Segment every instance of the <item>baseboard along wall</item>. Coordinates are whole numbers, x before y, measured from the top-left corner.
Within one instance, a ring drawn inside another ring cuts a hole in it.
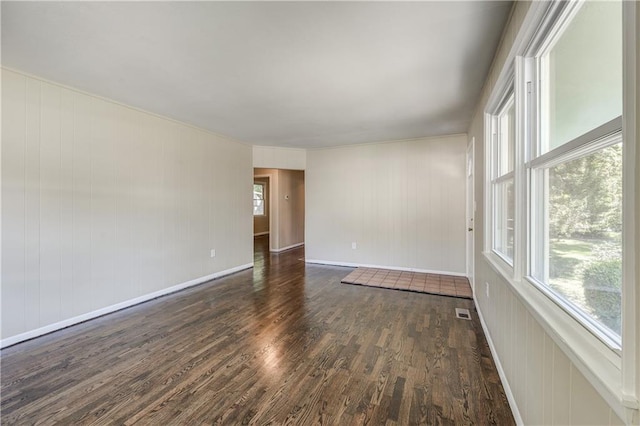
[[[4,348],[47,334],[102,316],[133,306],[164,296],[228,275],[253,267],[253,262],[211,274],[151,293],[96,310],[58,322],[51,324],[23,333],[0,340],[0,348]]]
[[[365,264],[346,262],[311,259],[305,259],[305,262],[313,264],[319,264],[335,266],[353,267],[357,268],[358,267],[382,269],[394,270],[411,272],[428,273],[434,274],[467,277],[466,273],[426,269],[394,266]]]

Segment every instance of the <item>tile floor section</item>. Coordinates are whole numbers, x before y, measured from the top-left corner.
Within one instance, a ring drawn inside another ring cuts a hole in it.
[[[464,277],[413,272],[398,271],[372,268],[357,268],[341,281],[343,283],[385,288],[449,296],[472,299],[472,291],[468,279]]]

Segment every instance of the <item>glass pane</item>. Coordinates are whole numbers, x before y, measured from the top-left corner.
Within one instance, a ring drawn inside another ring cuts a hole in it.
[[[543,59],[543,66],[548,73],[548,80],[543,82],[543,133],[548,142],[542,148],[542,153],[549,151],[621,115],[622,111],[622,19],[621,2],[611,2],[587,1],[581,8],[549,52]]]
[[[264,199],[264,185],[260,184],[254,184],[253,187],[253,198],[256,199]]]
[[[253,203],[253,211],[254,215],[264,215],[264,201],[262,200],[254,200]]]
[[[549,227],[548,242],[549,251],[548,274],[548,285],[586,313],[618,335],[621,331],[621,317],[622,247],[621,242],[622,220],[622,144],[619,143],[582,158],[564,163],[549,169],[548,222]]]
[[[495,202],[494,209],[494,236],[493,249],[507,258],[511,264],[514,254],[514,236],[515,214],[514,183],[513,179],[510,179],[494,185],[494,198]]]
[[[498,167],[496,178],[514,170],[514,156],[515,134],[515,105],[513,95],[501,113],[498,117],[498,139],[499,143],[498,150]]]

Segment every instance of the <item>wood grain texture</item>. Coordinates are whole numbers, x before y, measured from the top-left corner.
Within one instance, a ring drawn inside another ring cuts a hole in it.
[[[304,264],[302,248],[270,256],[266,237],[258,238],[254,270],[245,271],[2,350],[1,424],[388,424],[514,424],[513,419],[471,301],[424,294],[390,292],[384,289],[339,285],[348,268]],[[473,321],[455,320],[454,307],[471,309]]]

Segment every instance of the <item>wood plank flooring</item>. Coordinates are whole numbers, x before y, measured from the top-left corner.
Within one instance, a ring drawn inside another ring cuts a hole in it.
[[[0,424],[13,424],[346,424],[491,424],[507,425],[515,423],[471,301],[446,297],[338,284],[350,269],[338,267],[305,264],[303,248],[270,256],[265,238],[257,239],[255,268],[8,348],[1,352]],[[473,321],[455,319],[454,307],[469,308]]]

